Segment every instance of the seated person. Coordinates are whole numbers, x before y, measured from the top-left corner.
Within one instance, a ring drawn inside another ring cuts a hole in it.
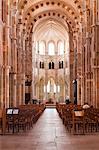
[[[41,104],[41,100],[38,101],[39,105]]]
[[[70,103],[69,96],[67,96],[65,100],[65,103],[68,105]]]
[[[84,104],[82,108],[84,109],[86,109],[90,108],[90,107],[87,102],[85,103]]]
[[[65,102],[67,105],[71,103],[72,102],[68,99],[66,99]]]

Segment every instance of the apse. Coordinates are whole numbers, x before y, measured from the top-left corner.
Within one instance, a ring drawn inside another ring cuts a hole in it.
[[[33,74],[33,83],[35,83],[33,89],[34,89],[33,93],[33,97],[37,97],[38,99],[42,99],[43,102],[48,101],[51,99],[55,103],[59,101],[64,102],[67,95],[70,95],[69,92],[70,81],[69,76],[70,71],[69,70],[69,50],[70,52],[69,43],[69,39],[68,26],[63,24],[57,20],[53,18],[49,18],[45,20],[44,20],[38,24],[38,23],[34,26],[33,30],[32,41],[33,41],[32,46],[32,53],[33,59],[32,57],[33,64],[32,62]],[[44,83],[41,91],[40,80],[43,79]]]

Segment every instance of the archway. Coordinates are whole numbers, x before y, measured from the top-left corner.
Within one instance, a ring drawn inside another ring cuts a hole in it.
[[[65,82],[67,82],[69,86],[67,87],[70,88],[70,61],[69,63],[70,57],[69,55],[70,51],[69,42],[69,38],[68,27],[66,23],[65,24],[61,24],[61,22],[56,19],[52,17],[51,18],[45,19],[38,24],[34,26],[32,38],[33,40],[33,48],[32,55],[34,59],[33,63],[33,67],[32,67],[34,71],[33,76],[33,80],[44,78],[44,86],[41,86],[41,84],[39,84],[39,94],[43,93],[41,91],[44,91],[43,96],[38,97],[40,98],[42,97],[44,101],[46,100],[53,99],[51,100],[55,102],[59,99],[60,102],[64,102],[67,93],[65,91]],[[41,48],[38,48],[41,46],[41,42],[43,41],[45,53],[41,53]],[[43,66],[42,68],[40,64],[43,62]],[[34,90],[36,89],[34,88],[33,88]],[[70,92],[69,95],[70,97]],[[62,81],[61,79],[62,77]],[[49,90],[48,88],[49,86]]]

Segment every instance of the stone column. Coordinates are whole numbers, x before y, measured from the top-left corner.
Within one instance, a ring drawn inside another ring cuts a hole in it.
[[[34,42],[34,35],[32,33],[32,96],[31,94],[32,98],[33,99],[35,95],[35,90],[34,92],[35,88],[35,69],[36,65],[35,67],[36,61],[35,63],[36,51],[36,44]]]
[[[98,14],[99,10],[99,1],[97,0],[93,0],[92,3],[93,16],[92,14],[93,18],[92,23],[92,51],[91,49],[92,53],[92,62],[93,78],[93,103],[94,107],[99,107],[99,12]]]
[[[24,28],[23,27],[22,22],[21,18],[22,20],[22,16],[21,16],[23,12],[21,9],[21,12],[20,19],[17,25],[17,97],[19,98],[17,98],[19,101],[19,105],[22,104],[26,103],[25,102],[25,73],[27,73],[27,69],[29,67],[28,65],[27,68],[26,68],[25,69],[26,65],[25,62],[27,62],[27,57],[28,57],[26,52],[27,48],[26,41],[26,33]],[[25,57],[26,55],[26,59]]]
[[[3,104],[5,107],[9,107],[9,72],[10,66],[6,66],[8,65],[4,66],[3,67]]]
[[[29,69],[29,73],[31,82],[32,82],[32,34],[34,33],[30,32],[29,39],[29,67],[28,65]],[[32,85],[31,83],[30,90],[30,101],[32,98],[32,92],[33,90]]]
[[[91,96],[90,92],[91,86],[90,87],[91,80],[89,76],[90,76],[91,70],[90,66],[91,64],[91,59],[90,44],[91,46],[90,39],[90,28],[91,30],[90,25],[91,27],[90,22],[91,24],[90,19],[90,13],[91,15],[90,8],[90,0],[86,1],[84,1],[83,15],[82,18],[82,42],[81,46],[82,44],[81,57],[81,104],[84,104],[84,102],[89,102],[87,103],[91,104],[91,98],[90,94]]]
[[[74,45],[74,68],[73,66],[74,79],[76,79],[77,83],[77,104],[81,104],[81,50],[82,46],[81,48],[82,40],[81,27],[79,24],[79,30],[77,31],[75,31],[74,36],[74,41],[73,39]],[[74,81],[74,85],[75,87],[75,83]]]
[[[77,45],[77,78],[76,76],[77,80],[77,98],[78,104],[81,104],[81,66],[82,68],[81,63],[81,58],[82,44],[82,27],[80,24],[80,28],[78,33],[78,37],[77,42],[78,40]]]
[[[69,92],[70,90],[70,95],[69,96],[71,101],[73,102],[74,100],[74,94],[73,83],[74,77],[73,73],[74,61],[74,52],[73,41],[73,37],[72,32],[69,33],[69,37],[70,51],[70,62],[69,66],[70,74],[70,88]]]
[[[93,95],[94,105],[95,107],[99,107],[99,25],[95,25],[94,27],[93,25],[93,30],[94,40],[94,44],[93,59],[92,63],[93,62],[92,66],[93,64],[92,68],[93,66]]]
[[[5,106],[5,107],[9,107],[9,71],[11,67],[10,66],[9,60],[10,44],[9,37],[10,33],[9,26],[9,15],[10,5],[8,5],[9,1],[10,0],[4,0],[3,2],[4,6],[3,11],[4,14],[3,15],[4,26],[3,27],[3,102]]]
[[[91,48],[90,43],[91,38],[89,37],[90,36],[86,37],[86,101],[91,105],[92,98],[91,95],[91,90],[92,86],[91,81],[92,83],[91,74],[91,50],[90,52]]]
[[[17,86],[17,105],[21,105],[22,103],[22,86],[18,81]],[[19,79],[18,78],[18,80],[19,80]]]
[[[17,106],[17,102],[15,101],[17,101],[16,98],[16,91],[17,93],[16,88],[16,74],[13,74],[13,106]]]
[[[2,1],[0,1],[0,107],[3,107],[3,28],[2,15]]]
[[[81,105],[83,105],[85,100],[85,49],[83,45],[82,47],[82,58],[81,59],[82,67],[81,80]]]
[[[5,106],[3,104],[3,66],[0,66],[0,107],[1,107]]]
[[[26,44],[25,57],[25,71],[24,71],[26,76],[29,76],[29,80],[32,81],[33,76],[32,78],[33,74],[32,76],[33,73],[32,66],[33,64],[34,66],[34,63],[32,64],[33,60],[32,62],[32,46],[33,46],[32,42],[32,38],[33,36],[31,32],[28,36],[27,34],[27,39],[25,40]],[[32,95],[33,88],[33,84],[30,84],[32,85],[28,88],[31,89],[29,91],[31,98],[32,100],[32,97],[33,93]],[[34,52],[33,55],[35,55]],[[35,81],[31,82],[34,83],[34,82]]]
[[[22,53],[22,98],[23,102],[21,103],[25,104],[25,63],[26,65],[25,58],[26,53],[25,55],[26,42],[26,33],[23,29],[23,38],[22,51],[23,55]]]
[[[46,67],[45,70],[45,100],[48,100],[47,89],[48,78],[48,74],[46,73],[48,73]]]
[[[11,3],[9,3],[10,7],[10,32],[9,36],[10,38],[10,42],[11,48],[9,52],[9,62],[11,66],[10,73],[10,82],[9,80],[10,84],[10,98],[9,96],[10,100],[10,106],[16,106],[17,104],[16,100],[16,96],[17,80],[17,42],[16,31],[17,27],[16,29],[17,20],[16,22],[17,16],[16,18],[17,7],[17,3],[15,1],[17,0],[15,0]]]
[[[16,74],[12,72],[12,74],[10,71],[9,76],[9,100],[10,102],[9,103],[10,107],[16,106]]]
[[[17,27],[17,47],[18,45],[17,50],[17,105],[23,104],[22,103],[22,38],[21,40],[22,36],[21,38],[22,30],[22,24],[18,24]]]

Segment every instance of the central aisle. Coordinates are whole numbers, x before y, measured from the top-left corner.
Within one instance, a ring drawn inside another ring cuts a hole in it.
[[[65,127],[62,123],[62,121],[59,117],[57,112],[56,109],[52,108],[54,109],[46,109],[42,115],[34,126],[32,130],[25,132],[27,133],[19,133],[18,135],[0,136],[0,150],[94,150],[99,150],[99,135],[79,135],[77,136],[71,135],[66,131]]]

